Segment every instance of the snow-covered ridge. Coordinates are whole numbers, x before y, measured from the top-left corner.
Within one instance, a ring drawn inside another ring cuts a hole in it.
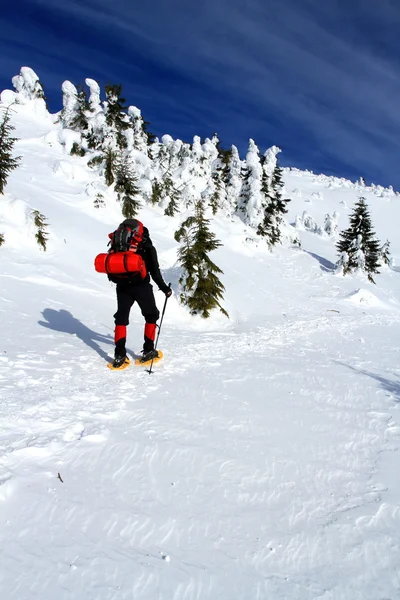
[[[385,187],[371,183],[370,185],[366,185],[364,181],[360,180],[356,182],[343,178],[321,174],[317,174],[310,170],[302,170],[292,167],[283,167],[284,172],[294,177],[305,178],[311,182],[317,184],[321,184],[325,187],[332,189],[345,188],[353,190],[357,194],[361,195],[366,192],[369,192],[381,197],[386,197],[399,196],[400,192],[394,190],[393,186]]]

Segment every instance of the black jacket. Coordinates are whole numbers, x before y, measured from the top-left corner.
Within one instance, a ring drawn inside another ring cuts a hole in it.
[[[150,283],[150,276],[156,285],[165,293],[170,289],[164,281],[160,270],[156,248],[154,247],[150,237],[148,229],[144,226],[143,239],[138,245],[137,252],[145,261],[147,273],[146,277],[143,279],[139,274],[135,275],[108,275],[109,280],[115,283],[126,283],[134,285],[146,283]]]

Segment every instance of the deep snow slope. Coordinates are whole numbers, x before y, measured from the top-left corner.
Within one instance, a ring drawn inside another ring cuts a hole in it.
[[[104,366],[113,351],[114,288],[93,270],[93,257],[106,246],[107,234],[122,220],[118,205],[110,196],[104,209],[93,208],[93,197],[100,184],[81,159],[68,156],[58,142],[57,127],[47,116],[31,114],[25,106],[15,116],[22,166],[12,174],[5,197],[0,200],[0,229],[7,237],[1,252],[0,439],[0,589],[7,600],[177,600],[190,599],[397,600],[400,596],[400,485],[398,481],[400,382],[400,275],[395,268],[384,270],[374,286],[361,277],[342,277],[334,274],[334,240],[301,229],[302,249],[279,247],[270,255],[262,245],[246,241],[249,231],[239,220],[216,217],[212,227],[224,244],[214,255],[224,272],[225,304],[231,319],[216,314],[208,321],[190,317],[173,296],[169,302],[160,342],[166,357],[152,376],[134,367],[118,374]],[[393,258],[400,258],[400,198],[389,190],[363,189],[344,181],[292,171],[285,174],[287,196],[291,197],[289,223],[307,210],[321,226],[326,213],[340,212],[339,228],[345,228],[349,211],[361,192],[367,199],[379,238],[391,240]],[[144,207],[139,216],[150,229],[166,280],[177,285],[176,246],[172,236],[180,220],[163,217],[162,210]],[[47,253],[40,251],[25,220],[33,208],[45,213],[51,227]],[[143,324],[138,309],[133,309],[127,345],[134,356],[141,350]],[[164,296],[157,291],[157,302],[161,308]]]

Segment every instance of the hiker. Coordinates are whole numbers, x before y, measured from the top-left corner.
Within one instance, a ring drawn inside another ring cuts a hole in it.
[[[154,348],[157,321],[160,315],[155,300],[152,286],[150,282],[150,275],[154,282],[168,298],[172,295],[172,290],[164,281],[160,271],[156,249],[153,245],[147,228],[139,221],[135,219],[125,219],[117,230],[109,235],[110,241],[110,248],[105,260],[106,266],[109,262],[110,268],[105,267],[109,280],[116,284],[117,304],[117,311],[114,316],[115,322],[115,357],[111,367],[115,369],[124,367],[129,361],[126,355],[126,329],[129,322],[130,309],[136,300],[145,319],[144,340],[141,362],[146,362],[158,357],[158,352]],[[119,261],[122,260],[123,268],[112,267],[113,262]]]

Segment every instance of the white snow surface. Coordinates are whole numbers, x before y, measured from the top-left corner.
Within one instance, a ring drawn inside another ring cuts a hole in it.
[[[237,218],[216,217],[211,226],[224,245],[212,257],[222,269],[229,320],[217,312],[207,321],[192,317],[178,304],[176,295],[169,300],[159,342],[166,359],[155,366],[153,375],[134,367],[115,373],[105,367],[113,352],[114,286],[93,270],[93,258],[107,246],[107,235],[122,219],[119,205],[81,157],[70,157],[54,133],[60,125],[22,104],[13,116],[22,164],[10,177],[5,196],[0,199],[0,230],[7,240],[1,248],[0,471],[1,597],[10,600],[398,600],[400,596],[400,486],[399,469],[400,425],[400,272],[383,268],[375,286],[361,276],[343,277],[334,272],[335,240],[299,229],[303,249],[279,247],[271,254],[263,244],[246,241],[249,229]],[[321,226],[327,213],[340,212],[339,229],[346,227],[349,211],[361,192],[367,199],[378,238],[391,240],[394,265],[400,254],[400,198],[395,192],[295,170],[285,170],[285,193],[290,198],[288,222],[307,209]],[[160,208],[143,207],[139,216],[150,229],[165,278],[177,290],[176,244],[173,237],[180,218],[166,218]],[[48,251],[44,254],[36,244],[29,214],[38,208],[49,221]],[[134,305],[128,332],[128,350],[134,358],[142,347],[143,319]],[[97,189],[103,192],[106,207],[96,210],[92,201]],[[161,309],[165,298],[158,290],[155,297]]]

